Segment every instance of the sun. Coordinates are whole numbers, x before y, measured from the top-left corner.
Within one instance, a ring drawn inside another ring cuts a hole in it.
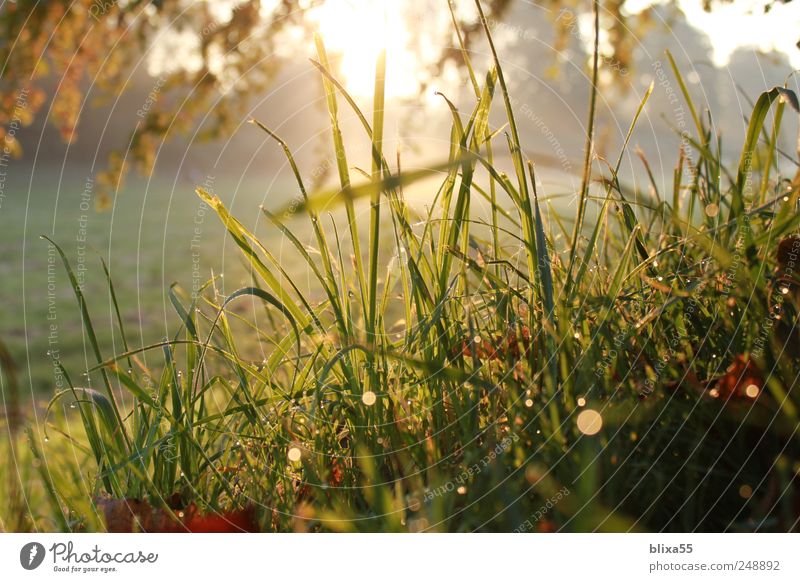
[[[408,15],[404,13],[401,2],[382,0],[328,0],[309,13],[309,18],[319,32],[332,59],[337,61],[337,75],[351,94],[358,96],[369,96],[373,94],[375,63],[381,50],[385,49],[387,54],[386,98],[410,96],[418,89],[417,74],[418,60],[412,48],[413,39],[408,27]]]

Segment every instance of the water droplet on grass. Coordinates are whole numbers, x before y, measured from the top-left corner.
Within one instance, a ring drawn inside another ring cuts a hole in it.
[[[590,436],[597,434],[601,430],[603,422],[602,421],[602,416],[597,411],[590,409],[586,409],[579,413],[576,421],[579,431],[584,434]]]
[[[745,389],[745,394],[750,398],[755,398],[759,395],[760,391],[759,387],[758,386],[754,384],[749,384]]]

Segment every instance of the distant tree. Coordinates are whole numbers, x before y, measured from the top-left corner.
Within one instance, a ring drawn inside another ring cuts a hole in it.
[[[136,61],[150,46],[158,34],[188,35],[195,40],[198,60],[192,67],[180,62],[158,78],[155,88],[162,97],[192,94],[183,104],[179,115],[168,107],[177,99],[148,99],[142,120],[131,137],[126,163],[145,173],[152,170],[155,146],[169,133],[176,134],[193,127],[199,114],[210,114],[203,137],[211,138],[227,132],[245,104],[243,95],[267,86],[277,71],[268,64],[257,67],[254,74],[240,75],[255,64],[275,62],[263,57],[272,53],[280,30],[301,21],[302,13],[292,1],[282,0],[266,11],[259,0],[250,0],[236,4],[226,20],[216,20],[208,2],[119,0],[19,0],[15,3],[4,2],[0,19],[0,58],[3,107],[0,113],[0,135],[13,155],[20,154],[20,147],[11,130],[17,125],[29,123],[47,96],[53,100],[50,118],[67,142],[75,141],[79,114],[87,87],[91,84],[92,93],[106,100],[115,98],[127,88],[124,82]],[[126,171],[122,151],[111,153],[107,170],[98,175],[98,207],[108,206],[110,192],[116,189]],[[56,90],[45,96],[45,81],[49,78],[57,80]],[[232,88],[226,84],[230,78],[237,80]]]

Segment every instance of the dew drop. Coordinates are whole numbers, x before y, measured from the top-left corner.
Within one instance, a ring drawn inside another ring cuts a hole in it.
[[[590,436],[597,434],[601,430],[603,422],[602,421],[602,416],[597,411],[590,409],[586,409],[579,413],[576,421],[579,431],[584,434]]]

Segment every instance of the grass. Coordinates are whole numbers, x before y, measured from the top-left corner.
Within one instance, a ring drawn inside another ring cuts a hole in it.
[[[88,174],[71,171],[60,177],[60,168],[45,167],[37,169],[28,209],[23,196],[6,200],[3,208],[6,218],[6,228],[0,230],[0,250],[4,255],[2,288],[5,308],[0,311],[2,338],[18,370],[20,385],[27,389],[23,399],[49,398],[54,392],[53,362],[47,353],[54,348],[49,339],[50,308],[55,309],[60,360],[70,371],[86,370],[87,360],[80,317],[75,310],[72,290],[54,253],[38,236],[43,233],[58,241],[72,261],[74,269],[85,268],[81,280],[92,303],[95,330],[102,344],[116,350],[120,342],[107,292],[107,284],[100,258],[106,261],[117,284],[116,289],[123,318],[132,333],[129,339],[136,345],[146,345],[162,338],[173,324],[174,313],[164,290],[172,281],[183,281],[189,288],[195,274],[194,250],[199,252],[198,273],[202,284],[212,271],[219,273],[223,268],[231,285],[240,285],[249,280],[247,271],[235,255],[229,254],[225,260],[219,251],[225,241],[225,231],[210,214],[197,215],[201,202],[180,207],[170,195],[175,186],[172,181],[158,175],[147,181],[134,179],[118,195],[113,213],[97,213],[90,207],[82,210],[78,202]],[[226,192],[239,191],[241,208],[246,209],[258,204],[262,183],[248,178],[243,185],[219,177],[216,186]],[[9,172],[9,188],[19,192],[28,190],[29,169],[15,167]],[[196,220],[202,220],[198,249],[191,248]],[[52,304],[48,295],[48,282],[54,282]],[[77,241],[82,224],[86,241]]]
[[[217,196],[198,188],[198,195],[217,215],[244,258],[254,280],[237,291],[221,294],[218,279],[209,280],[197,298],[176,286],[167,291],[180,323],[168,339],[140,348],[111,351],[93,332],[92,306],[76,283],[74,294],[94,357],[92,390],[62,369],[68,387],[50,403],[46,435],[30,432],[31,453],[17,462],[29,472],[25,494],[39,502],[23,527],[51,530],[103,528],[95,499],[145,500],[176,520],[190,503],[212,514],[255,506],[257,527],[265,531],[689,531],[786,531],[798,529],[798,508],[797,282],[790,236],[798,230],[798,183],[781,176],[777,140],[784,111],[794,95],[778,88],[759,97],[736,170],[724,169],[720,142],[698,115],[676,66],[672,70],[697,123],[670,193],[631,191],[619,173],[628,139],[614,166],[593,159],[591,129],[586,140],[586,170],[577,217],[554,214],[536,179],[534,160],[525,159],[502,67],[486,28],[493,59],[488,71],[477,71],[463,50],[476,95],[474,109],[462,113],[444,95],[453,117],[450,148],[430,171],[405,171],[387,159],[382,145],[384,64],[378,59],[373,112],[363,112],[331,72],[321,40],[317,45],[340,183],[334,191],[308,193],[288,143],[256,121],[286,155],[297,179],[298,200],[283,208],[262,209],[265,218],[295,253],[291,261],[246,228]],[[354,170],[338,125],[339,107],[350,107],[360,120],[372,152],[369,171]],[[441,184],[427,214],[413,210],[405,201],[404,189],[437,175]],[[493,151],[507,147],[515,170],[508,176],[493,163]],[[500,98],[509,133],[489,125],[489,113]],[[21,527],[18,511],[4,509],[3,528]],[[368,233],[356,223],[361,204],[369,204]],[[311,243],[296,235],[301,214],[307,217]],[[309,285],[286,269],[299,263],[308,272]],[[473,199],[490,204],[488,218],[473,212]],[[127,337],[123,317],[117,317],[117,335]],[[631,124],[631,132],[652,90],[651,86]],[[264,356],[253,357],[246,347],[256,343]]]

